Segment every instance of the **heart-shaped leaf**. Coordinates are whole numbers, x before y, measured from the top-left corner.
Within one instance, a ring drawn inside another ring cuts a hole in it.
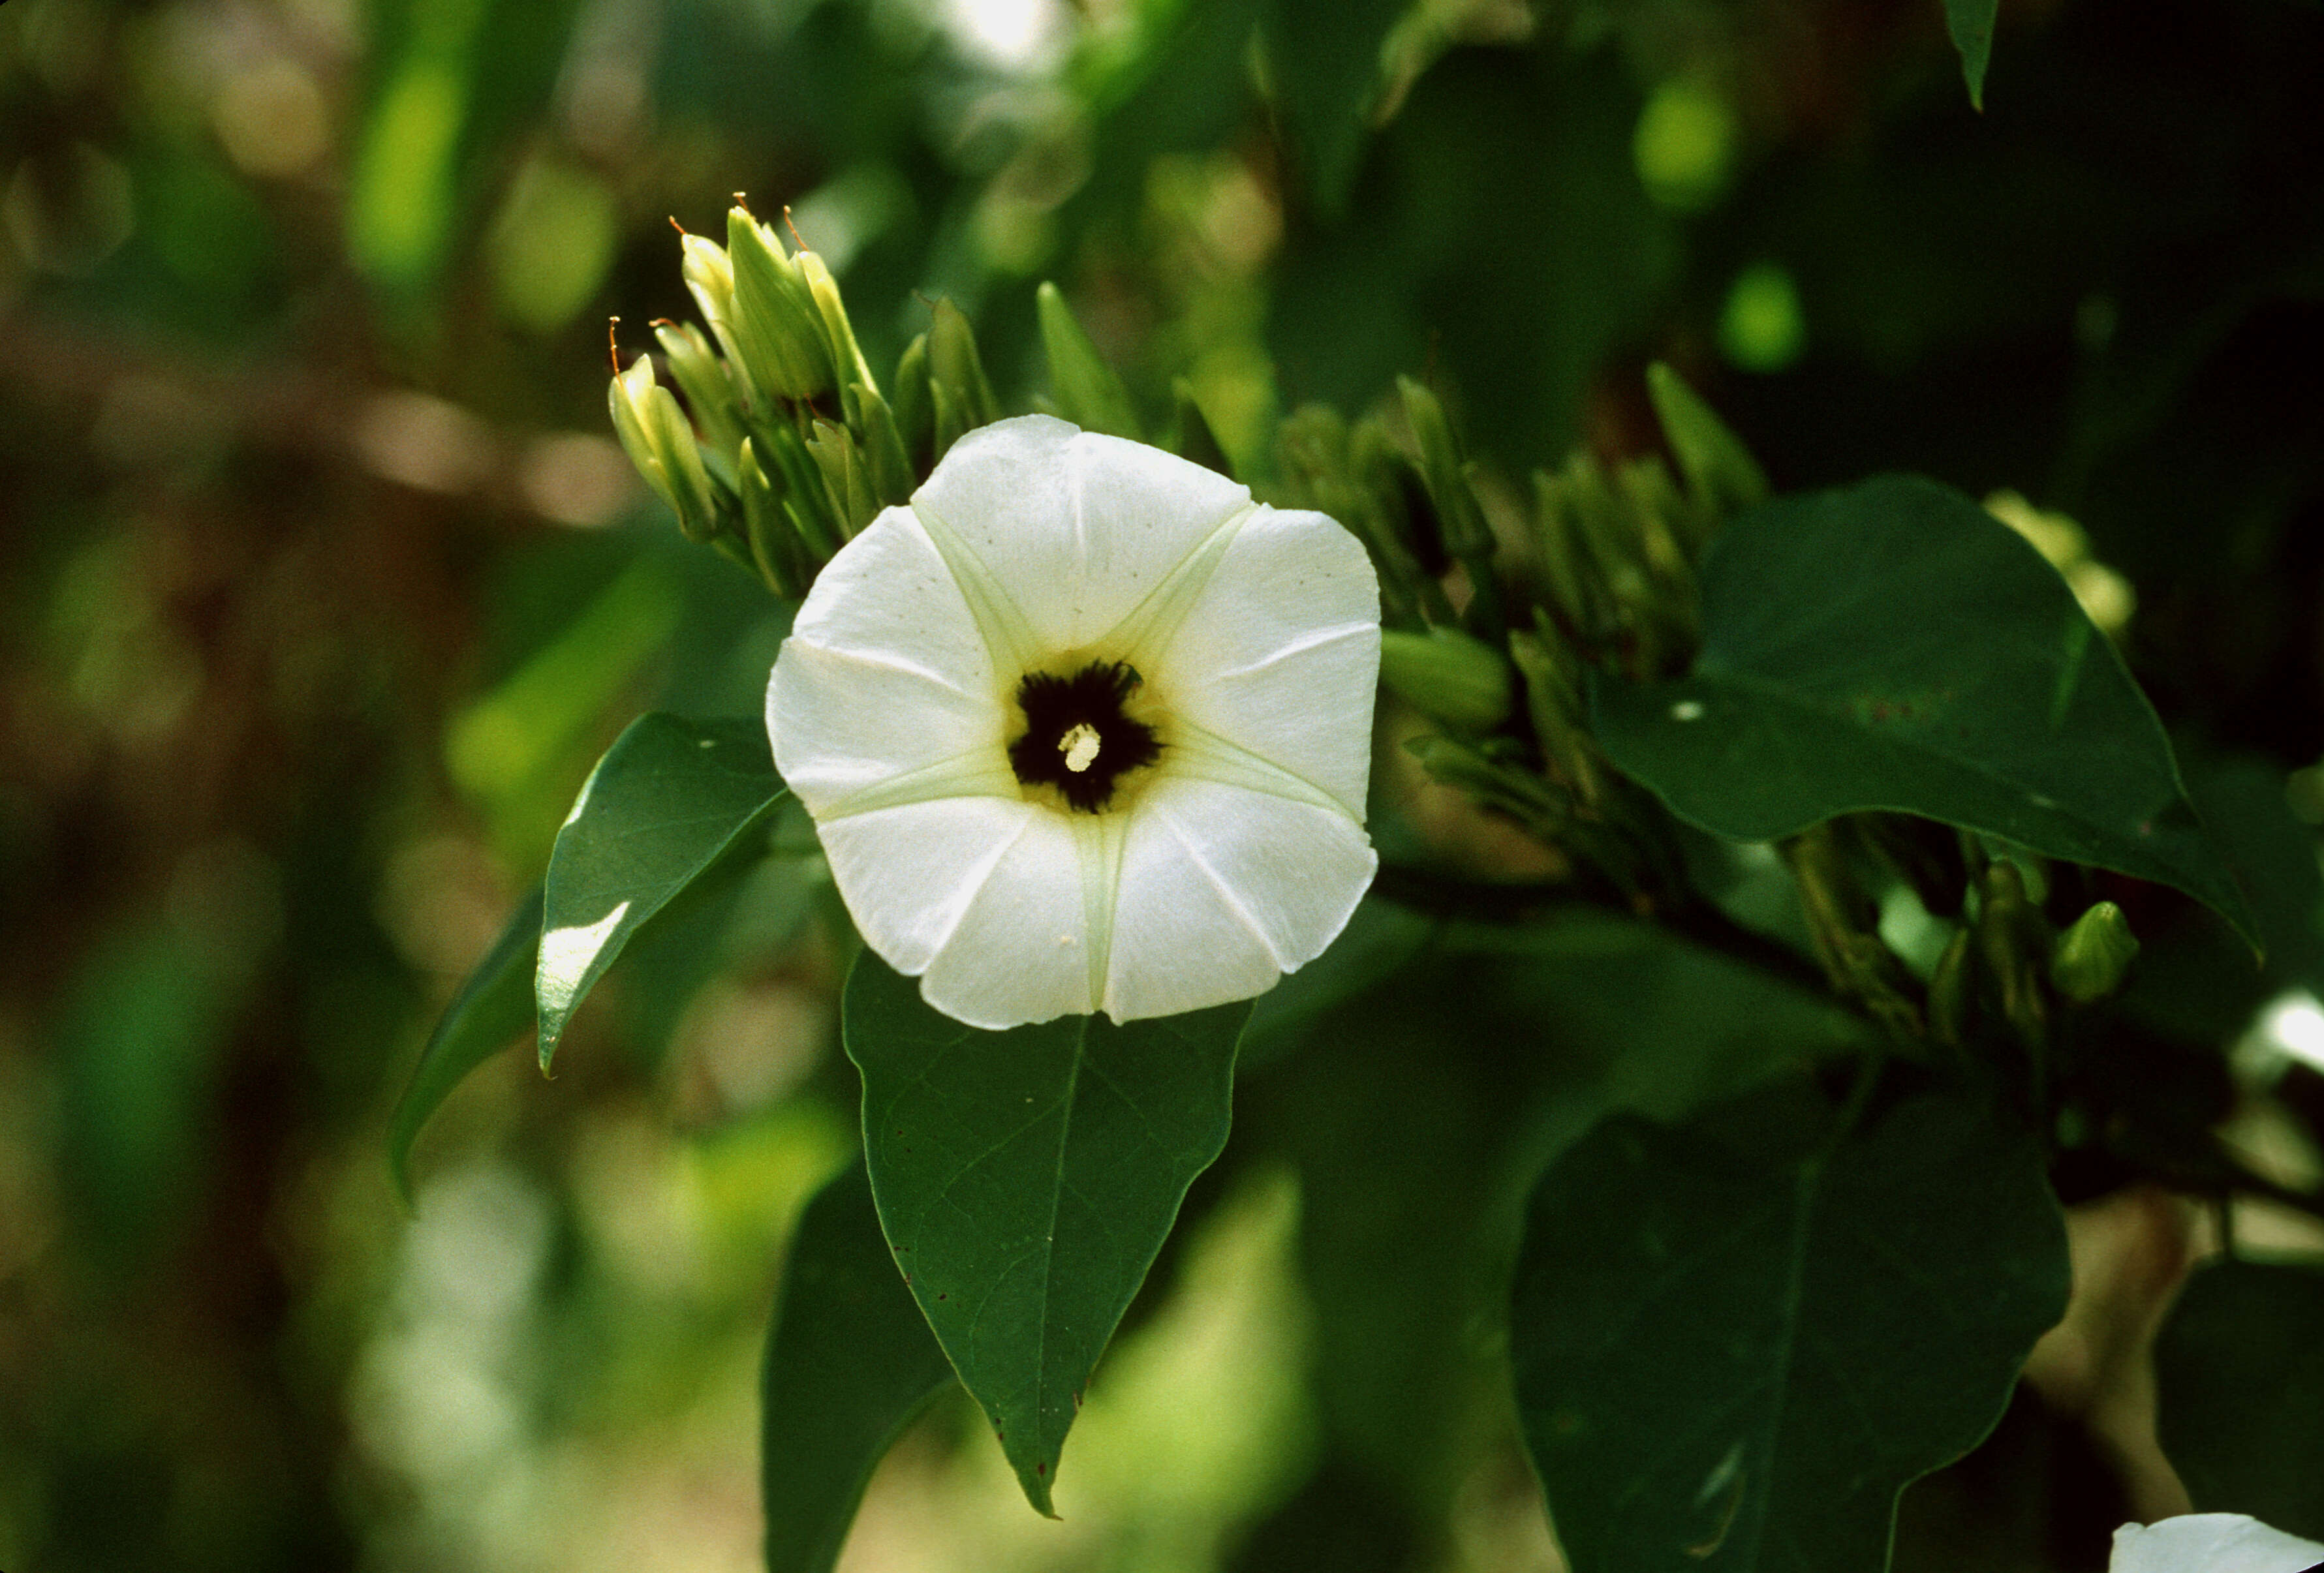
[[[555,842],[547,875],[536,985],[540,1064],[546,1071],[572,1013],[641,924],[715,866],[771,812],[785,796],[763,725],[755,719],[696,722],[666,713],[642,715],[622,733],[594,769]]]
[[[762,1381],[761,1475],[768,1573],[827,1573],[836,1563],[858,1504],[875,1467],[905,1426],[953,1380],[953,1370],[898,1272],[882,1237],[864,1167],[858,1162],[826,1183],[808,1204],[790,1246],[779,1311],[770,1324]]]
[[[2062,1315],[2070,1280],[2064,1228],[2034,1141],[2004,1130],[1982,1106],[1933,1092],[1907,1097],[1850,1126],[1819,1095],[1794,1082],[1747,1095],[1674,1128],[1625,1114],[1605,1120],[1551,1164],[1533,1195],[1517,1272],[1510,1341],[1521,1421],[1574,1573],[1879,1573],[1886,1568],[1897,1494],[1912,1480],[1963,1455],[1997,1422],[2034,1341]]]
[[[2022,538],[1965,496],[1920,477],[1884,476],[1842,490],[1782,499],[1738,518],[1712,545],[1702,567],[1704,642],[1692,673],[1682,679],[1636,685],[1600,678],[1592,685],[1597,734],[1613,761],[1692,823],[1732,840],[1773,840],[1840,814],[1877,808],[1911,813],[2005,838],[2046,854],[2172,885],[2214,907],[2256,943],[2247,904],[2190,805],[2168,740],[2145,696],[2054,569]]]
[[[1086,1381],[1173,1226],[1189,1184],[1222,1151],[1228,1133],[1235,1046],[1252,1007],[1247,1002],[1119,1026],[1101,1016],[1071,1016],[995,1033],[965,1026],[927,1006],[916,984],[866,951],[852,970],[844,1001],[844,1046],[862,1074],[865,1155],[881,1225],[907,1283],[964,1384],[986,1412],[1030,1502],[1047,1513],[1056,1464]]]
[[[516,908],[505,928],[456,994],[435,1026],[390,1122],[389,1159],[396,1188],[408,1205],[411,1199],[409,1167],[410,1153],[420,1131],[450,1091],[476,1066],[501,1050],[533,1022],[535,1006],[532,988],[541,930],[542,892],[537,887]]]

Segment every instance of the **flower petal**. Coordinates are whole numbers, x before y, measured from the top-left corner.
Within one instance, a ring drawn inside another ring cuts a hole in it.
[[[2126,1524],[2116,1531],[2109,1573],[2304,1573],[2324,1562],[2324,1546],[2286,1533],[2246,1515],[2225,1513],[2176,1515],[2147,1526]]]
[[[1001,687],[987,642],[947,562],[908,508],[890,507],[843,547],[819,575],[793,621],[792,639],[914,672],[970,695],[996,694]]]
[[[1017,797],[1016,782],[1006,759],[1003,710],[994,692],[966,693],[913,668],[886,664],[877,657],[827,649],[794,635],[779,651],[768,692],[767,722],[776,766],[785,783],[816,819],[873,806],[870,794],[883,792],[884,803],[975,795]]]
[[[1233,786],[1170,776],[1166,768],[1131,809],[1121,860],[1103,1007],[1117,1022],[1172,1014],[1254,996],[1271,987],[1283,973],[1314,959],[1343,928],[1377,870],[1377,858],[1359,824],[1333,809]]]
[[[1146,672],[1176,714],[1322,789],[1361,822],[1370,759],[1370,717],[1380,658],[1377,576],[1362,547],[1351,533],[1321,513],[1268,509],[1250,519],[1235,538],[1204,591]]]
[[[818,833],[839,891],[867,943],[900,973],[920,975],[949,943],[993,870],[1042,811],[1030,804],[991,797],[966,797],[910,804],[817,823]]]
[[[1197,465],[1144,445],[1080,430],[1053,417],[1031,416],[997,422],[963,436],[912,501],[940,547],[964,547],[1022,616],[1038,651],[1059,654],[1082,650],[1120,624],[1185,560],[1251,501],[1248,489]]]
[[[1093,1010],[1084,840],[1074,821],[1095,822],[1105,816],[1073,815],[1036,807],[966,905],[955,927],[924,971],[922,995],[932,1007],[971,1026],[997,1030]]]

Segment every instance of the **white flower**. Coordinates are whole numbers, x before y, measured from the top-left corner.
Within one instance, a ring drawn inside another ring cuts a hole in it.
[[[2109,1573],[2308,1573],[2324,1563],[2324,1545],[2292,1536],[2243,1514],[2207,1513],[2170,1517],[2147,1527],[2127,1523],[2116,1531]]]
[[[988,1029],[1101,1010],[1120,1022],[1248,998],[1319,954],[1345,924],[1378,867],[1362,824],[1379,649],[1378,583],[1360,544],[1325,515],[1256,505],[1245,487],[1162,451],[1034,415],[981,428],[960,438],[907,507],[890,507],[833,558],[805,601],[769,683],[768,723],[778,769],[814,818],[841,894],[868,944],[950,1016]]]

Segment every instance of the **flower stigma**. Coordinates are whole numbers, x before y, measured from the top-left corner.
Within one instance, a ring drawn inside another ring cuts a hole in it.
[[[1143,683],[1137,670],[1120,662],[1093,662],[1065,677],[1044,672],[1028,673],[1019,684],[1015,697],[1027,728],[1009,747],[1009,760],[1019,780],[1028,788],[1054,788],[1072,811],[1094,814],[1109,808],[1124,777],[1158,759],[1163,747],[1153,727],[1128,713],[1127,705]]]

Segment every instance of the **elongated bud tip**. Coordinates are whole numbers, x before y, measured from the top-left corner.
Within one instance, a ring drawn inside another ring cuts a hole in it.
[[[1513,704],[1512,676],[1508,660],[1494,647],[1450,627],[1437,627],[1418,633],[1397,630],[1383,630],[1380,673],[1382,683],[1431,718],[1467,731],[1481,733],[1495,731],[1509,718]]]
[[[2093,905],[2061,935],[2052,952],[2049,969],[2051,980],[2060,996],[2077,1004],[2088,1005],[2118,991],[2141,947],[2120,908],[2110,901]]]

